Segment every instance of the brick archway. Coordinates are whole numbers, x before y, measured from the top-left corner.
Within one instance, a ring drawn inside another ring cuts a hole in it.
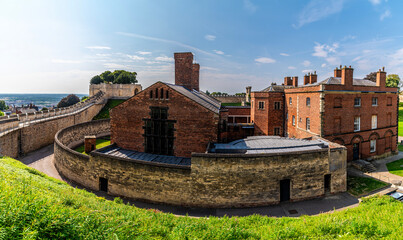
[[[345,145],[345,143],[343,139],[339,138],[335,138],[331,141],[341,145]]]

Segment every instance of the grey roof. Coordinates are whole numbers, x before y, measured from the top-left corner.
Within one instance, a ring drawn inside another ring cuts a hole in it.
[[[291,88],[294,86],[278,85],[271,84],[270,86],[262,90],[262,92],[282,92],[285,91],[283,90],[287,88]]]
[[[98,152],[105,154],[130,160],[144,161],[148,162],[161,163],[175,165],[190,166],[191,164],[191,159],[189,158],[170,156],[164,155],[160,155],[147,153],[124,149],[114,145],[110,146],[112,147],[109,147],[98,150]]]
[[[174,90],[189,98],[204,107],[218,114],[221,107],[221,103],[206,94],[204,94],[195,90],[191,91],[182,86],[168,83],[164,83],[168,86]]]
[[[276,153],[287,152],[295,152],[313,150],[317,150],[325,148],[328,148],[328,144],[326,142],[318,140],[309,140],[295,139],[285,138],[277,136],[252,136],[245,139],[234,141],[230,143],[226,144],[217,143],[212,145],[208,151],[208,152],[213,153],[226,153],[233,154],[237,153],[252,154]]]
[[[339,77],[330,77],[318,83],[311,85],[323,85],[321,84],[330,85],[340,85],[341,83],[341,78]],[[360,79],[354,78],[353,81],[353,85],[358,86],[376,86],[376,82],[371,81],[366,79]]]

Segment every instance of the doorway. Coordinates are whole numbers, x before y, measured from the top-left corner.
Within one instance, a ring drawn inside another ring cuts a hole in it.
[[[100,177],[99,180],[99,190],[104,192],[108,192],[108,179]]]
[[[353,160],[358,160],[359,158],[359,143],[354,143],[353,146]]]
[[[285,179],[280,181],[280,202],[289,201],[290,199],[290,179]]]
[[[330,192],[331,188],[331,174],[326,174],[324,177],[324,185],[325,193]]]

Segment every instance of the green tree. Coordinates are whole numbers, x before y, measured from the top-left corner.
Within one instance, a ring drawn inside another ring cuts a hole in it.
[[[112,83],[114,79],[114,76],[113,76],[111,71],[106,71],[101,74],[100,75],[101,79],[105,82],[108,83]]]
[[[402,88],[402,82],[401,84],[400,77],[396,74],[389,74],[386,79],[386,86],[389,87],[398,87],[400,89],[401,86]]]
[[[6,101],[0,100],[0,110],[2,110],[3,111],[8,109],[8,107],[5,102]]]
[[[210,95],[210,93],[207,89],[206,91],[206,94],[209,95]]]
[[[91,78],[93,79],[90,80],[90,84],[99,84],[103,82],[100,76],[98,75],[95,76]]]
[[[130,72],[123,70],[115,70],[112,74],[114,77],[113,83],[116,84],[128,84],[137,83],[136,77],[137,73],[135,72]]]
[[[4,116],[4,114],[1,110],[0,112],[0,116]]]
[[[367,75],[366,76],[364,79],[371,80],[369,81],[376,82],[376,78],[377,74],[376,72],[372,72]]]
[[[61,100],[57,105],[57,108],[61,108],[70,106],[75,104],[79,102],[80,102],[80,101],[79,97],[73,94],[71,94]]]

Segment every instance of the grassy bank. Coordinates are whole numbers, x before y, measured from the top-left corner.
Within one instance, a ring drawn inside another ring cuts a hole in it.
[[[49,177],[14,160],[7,158],[1,158],[0,166],[0,239],[154,239],[287,239],[291,238],[312,239],[327,239],[331,238],[352,239],[399,239],[403,225],[403,204],[388,197],[378,197],[363,200],[359,207],[330,214],[323,214],[311,217],[305,216],[298,218],[272,218],[255,215],[247,217],[200,218],[178,217],[153,210],[145,210],[122,204],[118,198],[115,202],[105,200],[85,191],[73,188],[62,182]]]
[[[105,147],[109,145],[110,145],[111,141],[107,139],[96,139],[96,149],[101,149],[99,148]],[[85,151],[84,145],[82,145],[74,149],[76,151],[81,153],[86,154]]]
[[[399,120],[398,125],[398,136],[403,136],[403,107],[400,107],[399,105],[399,113],[398,122]]]
[[[402,159],[392,162],[386,164],[387,167],[389,172],[396,175],[401,176],[403,177],[403,159]]]
[[[127,100],[125,100],[109,99],[105,106],[104,106],[101,110],[93,119],[93,120],[108,119],[110,118],[110,114],[109,113],[110,109],[111,109]]]

